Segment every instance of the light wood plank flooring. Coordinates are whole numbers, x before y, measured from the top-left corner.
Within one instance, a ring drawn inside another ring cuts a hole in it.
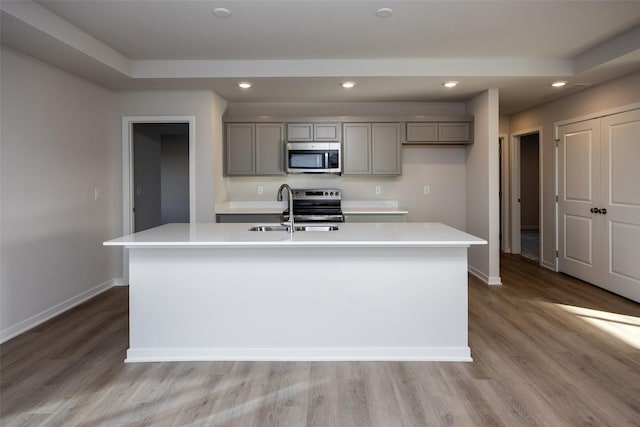
[[[450,426],[609,426],[640,425],[640,305],[566,276],[548,271],[519,256],[502,256],[502,287],[490,287],[470,278],[469,337],[474,363],[394,362],[321,362],[315,363],[226,362],[123,364],[128,339],[127,288],[114,288],[92,300],[0,346],[1,368],[1,421],[5,426],[113,426],[117,425],[176,426]]]

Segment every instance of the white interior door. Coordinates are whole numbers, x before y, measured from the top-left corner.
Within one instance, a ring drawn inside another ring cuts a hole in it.
[[[594,211],[600,198],[600,118],[588,121],[566,125],[559,128],[558,170],[558,228],[559,238],[558,259],[560,271],[595,284],[601,283],[603,276],[598,254],[604,244],[596,223],[601,218]]]
[[[598,219],[607,233],[607,239],[602,243],[605,249],[606,267],[606,279],[602,284],[606,289],[640,302],[640,110],[635,110],[602,118],[602,194],[601,209],[606,209],[606,213],[601,213]]]

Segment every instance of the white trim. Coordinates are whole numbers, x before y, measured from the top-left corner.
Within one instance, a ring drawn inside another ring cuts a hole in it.
[[[549,270],[557,272],[557,266],[555,262],[553,263],[549,263],[548,261],[544,261],[544,259],[541,265],[542,265],[542,267],[549,269]],[[556,259],[557,261],[557,258],[553,258]]]
[[[464,347],[419,347],[369,348],[365,347],[343,348],[332,347],[322,348],[228,348],[162,348],[128,349],[125,363],[152,362],[195,361],[457,361],[472,362],[470,347]]]
[[[558,139],[558,127],[570,124],[576,123],[593,119],[600,118],[612,115],[637,109],[640,109],[640,102],[627,105],[610,109],[605,110],[598,112],[563,120],[562,121],[554,122],[554,125],[556,129],[555,139]]]
[[[511,252],[514,254],[520,254],[521,252],[520,229],[521,215],[520,203],[518,200],[520,197],[520,135],[512,135],[510,147],[511,161],[511,216],[510,220],[511,228]]]
[[[491,286],[498,285],[502,285],[501,278],[500,276],[489,276],[484,273],[470,264],[468,267],[468,272],[482,281],[486,284]]]
[[[0,343],[3,343],[53,318],[90,299],[104,292],[112,287],[124,285],[121,279],[112,279],[79,294],[22,321],[0,331]]]
[[[131,234],[134,229],[134,217],[132,213],[133,199],[133,154],[132,152],[133,148],[131,130],[134,123],[187,123],[189,127],[189,200],[190,220],[191,224],[196,222],[196,157],[195,116],[122,116],[122,171],[123,175],[122,186],[123,208],[122,213],[123,235]],[[128,281],[128,249],[123,249],[123,277],[125,282]]]
[[[501,243],[503,252],[507,253],[511,253],[510,224],[511,224],[510,201],[511,192],[510,189],[510,170],[509,166],[510,158],[509,139],[508,134],[499,134],[500,147],[501,151],[501,168],[502,174],[500,177],[502,190],[501,199],[502,223],[500,231],[502,235]]]

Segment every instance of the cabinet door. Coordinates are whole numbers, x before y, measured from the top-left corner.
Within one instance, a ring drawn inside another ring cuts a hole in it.
[[[227,125],[226,154],[226,169],[227,175],[231,176],[254,175],[255,171],[254,162],[254,136],[255,128],[254,124],[246,123],[235,123]]]
[[[466,143],[470,142],[470,124],[468,123],[442,122],[444,123],[438,123],[438,142],[445,142]]]
[[[417,123],[406,123],[406,142],[438,142],[438,123],[432,122],[423,122]]]
[[[314,141],[340,141],[340,127],[339,123],[315,123],[314,126]]]
[[[284,175],[284,125],[280,124],[255,124],[255,175]]]
[[[371,124],[355,123],[345,123],[343,129],[343,174],[348,175],[367,175],[371,174]]]
[[[287,141],[312,141],[314,134],[313,123],[291,123],[287,125]]]
[[[371,128],[372,154],[372,175],[401,175],[401,154],[400,125],[397,123],[373,123]]]

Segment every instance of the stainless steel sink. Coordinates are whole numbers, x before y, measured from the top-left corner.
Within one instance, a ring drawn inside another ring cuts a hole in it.
[[[249,227],[249,231],[263,231],[261,232],[270,231],[288,231],[288,227],[283,225],[257,225],[250,228]]]
[[[340,228],[336,225],[295,225],[295,231],[334,231]],[[263,232],[268,231],[288,231],[288,227],[284,225],[255,225],[257,226],[250,227],[248,231],[259,231]]]
[[[295,226],[295,230],[298,231],[335,231],[339,229],[337,225],[308,225],[306,226]]]

